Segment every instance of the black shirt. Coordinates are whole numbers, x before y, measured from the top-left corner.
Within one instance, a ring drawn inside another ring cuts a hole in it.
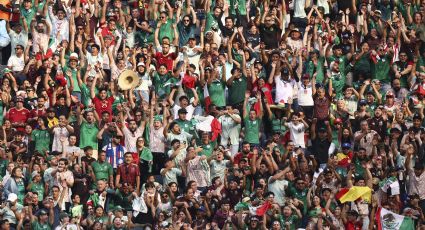
[[[318,164],[326,164],[328,161],[329,155],[328,153],[331,143],[327,138],[323,140],[317,137],[316,139],[312,140],[312,149],[311,147],[312,153],[317,161]]]
[[[260,37],[262,42],[264,42],[266,49],[273,49],[278,48],[280,38],[281,30],[278,26],[274,25],[270,26],[272,27],[267,27],[263,24],[261,24],[259,28],[260,30]]]

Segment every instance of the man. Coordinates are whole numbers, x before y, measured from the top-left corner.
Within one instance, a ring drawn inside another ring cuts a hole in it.
[[[68,143],[68,138],[70,134],[74,133],[74,129],[68,122],[68,121],[64,115],[60,115],[59,118],[59,124],[58,126],[54,126],[51,130],[51,132],[53,135],[52,151],[64,152],[64,148]]]
[[[400,87],[402,88],[406,88],[406,90],[409,86],[408,83],[408,79],[412,70],[413,66],[413,62],[408,60],[408,57],[406,52],[404,51],[400,51],[399,56],[400,60],[395,62],[392,67],[393,73],[394,78],[400,80]]]
[[[56,15],[53,14],[53,5],[48,4],[48,11],[49,15],[52,25],[52,35],[56,38],[58,43],[59,43],[63,40],[65,40],[69,41],[69,20],[67,16],[66,12],[64,8],[58,8],[56,12]]]
[[[65,212],[61,212],[59,216],[60,221],[60,225],[55,228],[55,230],[64,230],[62,229],[69,230],[77,230],[79,229],[76,224],[71,223],[70,220],[70,216]]]
[[[174,95],[178,89],[174,88],[173,88],[171,92],[168,100],[170,104],[173,108],[174,119],[178,119],[179,115],[178,111],[181,109],[185,109],[186,111],[186,118],[189,122],[192,118],[194,112],[199,100],[198,95],[195,88],[190,88],[190,89],[194,96],[194,99],[192,103],[190,103],[189,98],[185,95],[180,96],[179,99],[179,104],[175,103],[174,99]]]
[[[1,215],[3,219],[8,220],[8,221],[12,228],[15,228],[18,221],[17,216],[19,216],[23,208],[22,204],[19,204],[17,195],[14,193],[10,193],[7,198],[7,201],[3,204],[5,205],[0,206],[0,215]]]
[[[263,115],[263,105],[261,95],[260,93],[257,93],[256,98],[259,103],[259,114],[257,114],[257,113],[253,108],[249,109],[248,104],[248,99],[250,96],[250,92],[246,92],[245,94],[245,98],[243,106],[243,115],[245,130],[245,135],[244,140],[251,144],[251,146],[259,146],[260,142],[260,129],[262,121]]]
[[[170,44],[163,44],[161,45],[162,49],[162,52],[158,52],[155,54],[155,58],[157,61],[157,66],[159,66],[163,64],[165,64],[167,68],[167,71],[172,71],[173,69],[173,63],[176,58],[177,58],[177,54],[173,52],[170,51]]]
[[[69,60],[67,64],[65,56],[66,49],[62,49],[60,58],[61,64],[63,68],[62,70],[65,77],[67,81],[67,88],[72,88],[72,92],[69,93],[71,93],[77,97],[80,102],[81,100],[81,91],[77,77],[77,73],[80,71],[77,69],[79,62],[79,57],[77,53],[71,53],[69,56]],[[67,106],[70,107],[71,100],[67,90],[66,94],[67,98]],[[54,105],[53,101],[52,104]]]
[[[126,152],[124,156],[125,160],[126,161],[122,164],[118,166],[116,179],[115,182],[115,187],[120,189],[122,185],[126,183],[127,184],[132,186],[136,188],[136,192],[140,194],[140,171],[138,165],[132,163],[133,159],[132,154],[131,152]]]
[[[122,132],[124,135],[125,141],[124,139],[125,146],[128,151],[133,153],[137,152],[137,150],[136,143],[138,138],[143,136],[145,128],[145,124],[146,124],[143,120],[139,126],[138,127],[136,121],[133,119],[129,119],[128,122],[128,128],[125,124],[121,126]]]
[[[37,54],[41,53],[44,54],[46,53],[48,48],[49,48],[48,44],[50,36],[50,24],[46,22],[45,18],[39,22],[38,21],[35,27],[32,23],[31,26],[32,40],[33,42],[32,51]],[[36,9],[31,9],[32,11],[36,11]],[[26,4],[26,0],[24,4]],[[47,5],[49,4],[44,4]]]
[[[92,163],[96,161],[97,160],[92,157],[93,152],[93,148],[90,146],[85,146],[87,147],[83,148],[84,154],[85,155],[81,157],[80,162],[82,164],[82,168],[84,174],[89,173],[89,167],[90,167]],[[71,141],[70,142],[71,144]]]
[[[62,143],[62,156],[63,158],[67,158],[70,162],[72,164],[80,164],[81,166],[82,155],[83,151],[77,145],[76,147],[77,140],[77,136],[74,134],[70,134],[68,138],[68,140],[66,144],[64,140]]]
[[[321,168],[323,169],[325,168],[329,158],[329,153],[333,152],[334,147],[330,150],[332,143],[332,130],[329,121],[325,121],[325,127],[321,126],[317,128],[317,119],[315,118],[314,117],[311,128],[311,133],[312,147],[311,149],[317,162],[318,163],[319,163]]]
[[[239,164],[239,162],[244,158],[246,158],[251,159],[253,156],[251,149],[250,143],[249,143],[245,141],[242,143],[242,147],[241,152],[237,153],[234,157],[233,164],[234,162],[234,166],[240,165]]]
[[[89,168],[89,171],[91,174],[93,181],[97,181],[101,180],[108,181],[110,186],[113,187],[114,183],[113,182],[113,169],[110,163],[106,162],[106,152],[102,150],[99,154],[99,157],[97,161],[92,162]]]
[[[93,82],[91,87],[90,90],[92,102],[93,103],[95,108],[98,115],[100,115],[105,111],[109,113],[110,114],[112,114],[112,105],[115,100],[114,96],[112,95],[108,97],[108,93],[106,88],[99,89],[99,93],[97,97],[95,91],[96,87],[96,83],[98,79],[99,81],[97,74]],[[111,84],[112,87],[115,84]]]
[[[22,97],[17,97],[15,103],[15,107],[9,109],[7,113],[5,118],[9,120],[10,120],[11,123],[13,128],[15,128],[19,131],[24,131],[25,126],[30,116],[30,112],[28,109],[24,108],[23,103],[24,101]]]
[[[375,131],[370,129],[369,126],[368,121],[365,120],[361,122],[360,125],[361,130],[355,132],[354,137],[355,142],[359,144],[359,146],[365,149],[366,149],[367,156],[370,156],[372,154],[372,150],[374,146],[372,144],[373,138],[374,140],[375,135],[377,135],[379,134]]]
[[[113,136],[111,141],[110,142],[107,146],[104,146],[102,150],[106,152],[106,161],[110,163],[115,170],[118,166],[118,165],[123,163],[124,159],[124,153],[128,152],[127,151],[125,147],[120,144],[122,139],[122,135],[121,134],[117,134]]]
[[[286,173],[290,171],[290,167],[287,167],[283,170],[279,171],[274,175],[269,177],[268,180],[268,189],[269,191],[274,193],[275,197],[275,201],[281,206],[285,205],[286,194],[286,190],[289,184],[289,183],[285,178]]]
[[[189,143],[192,138],[192,135],[188,133],[181,129],[179,125],[175,122],[173,122],[168,125],[168,123],[166,127],[164,130],[164,136],[169,143],[171,144],[172,141],[176,139],[183,143],[184,144]]]
[[[244,53],[241,49],[239,53],[242,57],[242,59],[241,68],[235,67],[233,68],[231,72],[232,76],[228,79],[226,83],[229,91],[229,104],[236,108],[240,111],[243,111],[241,107],[244,100],[244,94],[240,92],[245,92],[247,88],[247,77],[245,53]],[[228,45],[228,49],[232,49],[232,45],[230,42]]]
[[[409,190],[409,195],[419,195],[419,200],[420,198],[419,204],[422,210],[425,210],[425,178],[424,167],[423,162],[415,162],[415,165],[412,170],[412,158],[414,153],[414,149],[415,148],[411,147],[406,150],[407,155],[406,159],[405,164],[404,164],[410,179],[409,180],[408,186]]]
[[[303,202],[303,204],[307,204],[307,192],[308,190],[306,186],[307,186],[307,183],[301,178],[296,178],[293,183],[289,183],[288,190],[289,193],[288,194],[290,197],[295,198]],[[307,209],[308,209],[307,205],[303,205],[303,210],[301,210],[303,215],[303,216],[307,213]]]
[[[239,136],[241,128],[241,118],[239,115],[237,110],[234,110],[232,106],[226,106],[225,111],[224,109],[223,113],[218,119],[222,127],[221,140],[221,145],[226,146],[230,146],[230,151],[233,157],[237,154],[239,146]]]
[[[24,69],[25,65],[25,59],[24,46],[20,44],[17,44],[14,49],[14,54],[12,54],[8,60],[7,67],[8,69],[12,70],[14,74],[21,74]]]
[[[81,114],[80,107],[77,107],[77,117],[77,121],[80,126],[80,148],[85,148],[83,147],[89,146],[93,148],[93,156],[96,160],[97,158],[97,150],[98,146],[97,139],[97,134],[99,131],[94,114],[94,112],[90,110],[86,111],[85,110],[83,114],[82,112]],[[85,117],[84,119],[83,115],[85,112]],[[79,112],[80,114],[79,116],[78,114]]]
[[[59,186],[61,192],[68,191],[66,194],[72,194],[71,189],[74,183],[74,177],[72,171],[68,170],[68,160],[64,158],[58,159],[58,163],[57,170],[51,171],[52,177],[55,177],[54,184]],[[64,196],[62,200],[62,202],[66,203],[70,203],[71,202],[69,198],[71,196]]]
[[[261,39],[262,43],[263,41],[265,46],[263,49],[274,49],[278,48],[280,39],[278,38],[281,34],[281,30],[275,22],[271,15],[268,15],[262,18],[264,18],[259,27]]]
[[[90,191],[90,196],[89,201],[92,201],[95,207],[99,205],[103,207],[103,208],[107,213],[109,210],[109,204],[112,198],[110,194],[107,193],[108,186],[105,180],[98,180],[96,183],[96,190],[94,191]]]
[[[45,100],[45,98],[43,97],[38,97],[37,100],[37,104],[36,108],[35,108],[30,111],[30,115],[29,122],[30,120],[33,124],[34,123],[37,121],[38,117],[42,117],[46,115]],[[47,123],[46,126],[48,125]]]
[[[33,215],[32,206],[31,204],[29,207],[29,212],[28,212],[31,222],[31,229],[51,229],[53,224],[54,224],[55,215],[54,208],[54,202],[55,201],[51,200],[49,202],[45,204],[45,207],[49,210],[48,213],[45,209],[41,209],[39,213],[38,214],[38,219],[37,217]]]

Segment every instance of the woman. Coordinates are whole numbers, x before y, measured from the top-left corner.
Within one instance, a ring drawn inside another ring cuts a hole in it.
[[[15,193],[18,197],[18,203],[22,205],[24,204],[23,201],[24,201],[25,193],[25,184],[22,167],[18,166],[12,169],[11,176],[6,182],[4,186],[3,196],[6,199],[10,193]]]
[[[177,183],[173,182],[170,182],[168,185],[167,191],[166,191],[170,198],[172,202],[174,202],[180,194],[178,190],[178,186]]]
[[[2,127],[3,129],[1,133],[0,131],[0,136],[1,140],[7,139],[6,140],[7,142],[11,142],[13,140],[15,131],[16,131],[12,126],[10,120],[6,119],[5,121],[4,119],[4,123]]]
[[[140,169],[141,181],[146,181],[147,177],[152,173],[153,157],[153,156],[150,149],[146,147],[145,146],[145,140],[142,136],[137,139],[136,146],[138,154],[139,152],[140,165]]]
[[[316,225],[318,220],[323,214],[323,210],[320,204],[320,197],[316,195],[315,194],[312,200],[308,198],[307,201],[307,205],[309,209],[308,213],[309,221],[309,222],[310,223],[307,225],[312,227]],[[310,197],[312,191],[311,187],[307,193],[307,197]]]
[[[335,229],[340,230],[346,229],[344,227],[344,224],[341,215],[341,208],[338,206],[337,205],[333,211],[330,208],[333,198],[333,194],[331,194],[331,196],[328,200],[325,207],[326,212],[327,216],[330,216],[332,223],[335,227]]]

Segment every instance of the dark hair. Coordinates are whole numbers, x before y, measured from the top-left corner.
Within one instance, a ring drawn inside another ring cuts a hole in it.
[[[19,166],[15,166],[12,170],[11,175],[14,176],[15,176],[15,174],[17,169],[21,169],[21,172],[23,170],[22,167]]]

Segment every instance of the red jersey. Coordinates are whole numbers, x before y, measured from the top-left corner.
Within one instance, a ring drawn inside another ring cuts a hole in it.
[[[23,108],[19,110],[15,108],[10,108],[6,115],[6,119],[10,120],[10,121],[12,124],[17,122],[18,123],[26,123],[28,119],[30,116],[30,112],[28,109],[24,108]],[[24,131],[25,128],[23,127],[18,127],[17,129],[20,131]]]
[[[245,157],[243,153],[242,152],[238,152],[234,157],[233,163],[234,165],[238,165],[241,159]],[[250,159],[254,156],[252,152],[250,152],[247,156],[248,159]]]
[[[116,40],[114,35],[110,29],[109,29],[107,25],[105,28],[104,26],[101,30],[101,33],[102,37],[109,36],[113,37],[112,38],[112,40],[111,45],[115,45],[115,40]]]
[[[102,100],[97,97],[94,97],[92,101],[95,107],[96,113],[97,111],[98,116],[101,116],[103,112],[107,112],[111,115],[112,115],[112,109],[112,105],[114,101],[115,100],[113,96],[109,96],[111,97],[104,99],[106,100]],[[112,119],[112,116],[111,117],[110,115],[111,119]]]
[[[155,55],[155,59],[157,60],[158,64],[158,66],[162,64],[165,64],[167,66],[167,70],[170,71],[174,70],[173,69],[173,62],[177,57],[176,53],[170,53],[167,55],[165,55],[161,52],[157,52]]]
[[[30,118],[41,117],[45,115],[46,113],[46,112],[45,108],[41,108],[43,109],[35,109],[31,110],[30,114]]]

